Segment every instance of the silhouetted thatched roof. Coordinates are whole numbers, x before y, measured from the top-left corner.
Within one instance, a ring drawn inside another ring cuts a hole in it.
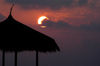
[[[58,51],[60,50],[55,41],[51,38],[33,29],[23,24],[22,24],[14,19],[11,14],[10,12],[10,14],[6,20],[0,23],[0,48],[1,50],[12,51],[18,51],[29,50],[33,50],[43,52],[49,52]]]

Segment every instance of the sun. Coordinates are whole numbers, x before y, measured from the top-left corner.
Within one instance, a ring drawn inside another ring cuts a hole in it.
[[[39,17],[38,22],[38,24],[42,24],[43,20],[47,19],[48,21],[48,17],[44,16],[40,16],[42,17]]]

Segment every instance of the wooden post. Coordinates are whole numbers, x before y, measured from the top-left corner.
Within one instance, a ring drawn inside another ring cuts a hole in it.
[[[5,51],[3,49],[2,54],[2,66],[5,66]]]
[[[38,59],[38,51],[36,51],[36,66],[39,66],[38,62],[39,64]]]
[[[15,66],[17,66],[17,51],[15,51]]]

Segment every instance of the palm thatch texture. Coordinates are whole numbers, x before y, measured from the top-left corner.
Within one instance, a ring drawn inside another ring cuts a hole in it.
[[[36,66],[38,66],[38,52],[53,52],[60,51],[60,50],[55,41],[51,38],[31,28],[17,21],[13,18],[12,13],[11,15],[12,9],[13,8],[12,6],[10,13],[10,14],[7,19],[0,23],[0,48],[3,52],[3,56],[2,58],[3,62],[2,66],[5,66],[4,60],[5,58],[5,52],[15,52],[15,66],[17,66],[17,52],[24,51],[26,50],[33,51],[33,50],[36,51],[36,59],[37,63],[36,61]]]

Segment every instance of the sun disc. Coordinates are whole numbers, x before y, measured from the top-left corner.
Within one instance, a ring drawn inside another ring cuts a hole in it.
[[[41,16],[40,18],[39,16],[38,23],[38,24],[42,24],[43,20],[48,19],[46,16]]]

